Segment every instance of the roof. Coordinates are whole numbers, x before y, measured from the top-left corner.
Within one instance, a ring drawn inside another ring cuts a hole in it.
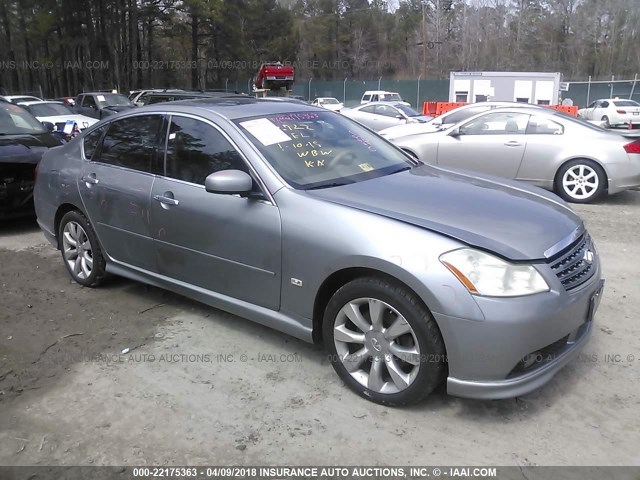
[[[243,96],[234,96],[232,97],[217,97],[154,104],[136,109],[137,113],[143,110],[152,111],[170,111],[174,109],[178,112],[186,113],[191,112],[195,113],[203,110],[215,113],[230,120],[249,117],[298,112],[313,111],[326,112],[326,110],[306,104],[296,102],[284,101],[265,101],[251,97]]]
[[[40,104],[49,104],[51,103],[60,105],[64,105],[64,103],[59,101],[49,100],[41,100],[43,101],[37,100],[39,101],[31,101],[19,102],[19,105],[28,106]]]

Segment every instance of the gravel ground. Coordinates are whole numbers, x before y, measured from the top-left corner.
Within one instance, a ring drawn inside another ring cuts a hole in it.
[[[322,349],[171,293],[115,277],[98,289],[84,288],[71,282],[57,252],[46,243],[32,219],[0,225],[0,256],[2,291],[0,304],[0,465],[281,464],[383,464],[596,465],[640,465],[640,396],[640,345],[638,324],[640,308],[640,191],[630,191],[608,198],[595,205],[577,206],[598,245],[607,282],[593,337],[580,358],[566,367],[545,388],[513,400],[477,401],[453,398],[440,389],[420,405],[402,409],[384,408],[361,399],[346,389],[327,362]]]

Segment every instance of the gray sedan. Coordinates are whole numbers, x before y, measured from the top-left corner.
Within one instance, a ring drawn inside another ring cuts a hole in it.
[[[477,398],[503,398],[521,395],[542,386],[576,355],[589,339],[603,284],[600,262],[592,240],[579,217],[557,197],[526,186],[423,165],[357,123],[327,110],[286,102],[268,102],[247,98],[200,100],[145,107],[117,115],[89,128],[81,137],[44,155],[40,165],[34,191],[39,227],[58,250],[71,277],[82,286],[97,286],[111,273],[168,289],[308,341],[323,341],[336,372],[349,387],[367,399],[391,406],[419,401],[445,380],[449,394]]]
[[[627,135],[609,132],[574,117],[549,109],[520,107],[516,108],[501,108],[482,113],[437,132],[393,137],[391,141],[418,159],[443,166],[467,169],[483,173],[521,180],[555,192],[568,201],[581,203],[592,202],[606,192],[612,194],[628,189],[640,186],[640,138],[637,134]]]
[[[341,109],[343,115],[355,120],[373,130],[376,131],[400,125],[424,123],[432,119],[432,117],[423,115],[405,104],[401,102],[371,102],[349,109]]]

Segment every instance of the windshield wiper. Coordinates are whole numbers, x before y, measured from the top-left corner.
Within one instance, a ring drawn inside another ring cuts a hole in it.
[[[346,185],[348,183],[342,182],[335,182],[331,183],[319,185],[318,185],[304,189],[307,190],[312,190],[328,188]]]

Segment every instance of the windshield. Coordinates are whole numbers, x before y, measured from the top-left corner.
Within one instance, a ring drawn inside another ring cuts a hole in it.
[[[320,99],[319,103],[324,104],[339,104],[338,100],[334,98],[323,98],[325,99]]]
[[[0,135],[38,134],[47,132],[44,125],[28,112],[19,106],[6,103],[0,103]]]
[[[617,100],[613,102],[615,106],[620,107],[640,107],[640,104],[637,102],[632,100],[628,100],[620,101]]]
[[[96,95],[97,102],[102,106],[127,106],[132,105],[131,101],[123,95],[119,94],[100,94]]]
[[[335,186],[362,181],[387,175],[411,168],[414,164],[400,151],[367,129],[347,118],[328,112],[297,112],[234,120],[238,125],[274,168],[292,187],[303,190]]]
[[[423,115],[410,107],[403,104],[396,104],[395,107],[400,110],[406,115],[410,117],[414,117],[421,116]]]
[[[43,117],[65,115],[74,114],[74,112],[68,107],[62,104],[56,103],[43,103],[41,104],[37,104],[26,106],[24,107],[32,114],[37,117]]]

